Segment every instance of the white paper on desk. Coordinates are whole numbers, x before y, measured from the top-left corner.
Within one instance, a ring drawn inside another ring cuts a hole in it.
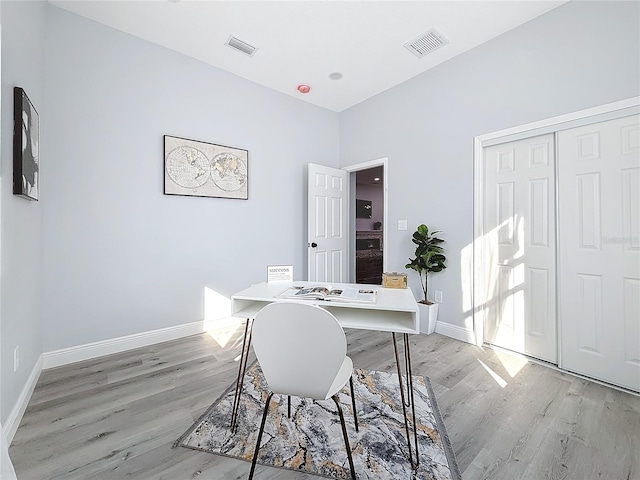
[[[267,283],[289,282],[293,282],[293,265],[272,265],[267,267],[267,274],[268,276]]]

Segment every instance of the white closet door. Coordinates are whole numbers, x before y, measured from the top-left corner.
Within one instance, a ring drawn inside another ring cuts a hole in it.
[[[484,246],[486,293],[485,340],[489,343],[557,364],[555,240],[554,143],[553,134],[549,134],[485,148],[485,205]]]
[[[560,269],[561,367],[582,374],[636,390],[640,390],[640,132],[638,116],[632,116],[559,132],[558,145]]]

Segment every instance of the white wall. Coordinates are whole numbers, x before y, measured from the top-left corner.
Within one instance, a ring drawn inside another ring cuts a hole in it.
[[[2,70],[1,87],[1,155],[0,186],[1,254],[0,315],[2,319],[0,337],[2,360],[0,374],[0,420],[4,424],[42,352],[41,300],[42,294],[42,213],[47,194],[43,194],[39,203],[12,195],[13,155],[13,86],[22,86],[40,115],[41,127],[46,128],[43,83],[45,3],[39,2],[4,2],[2,4],[2,47],[1,66]],[[19,345],[20,365],[17,371],[13,373],[13,349]],[[41,139],[41,151],[46,152],[46,143]],[[44,154],[45,161],[49,161],[49,156]]]
[[[260,86],[200,62],[50,6],[47,21],[45,76],[46,109],[51,120],[43,131],[48,160],[43,167],[42,205],[44,213],[43,279],[44,352],[201,320],[205,286],[227,296],[265,278],[267,264],[294,264],[297,279],[306,277],[306,163],[312,162],[338,166],[338,115]],[[165,133],[249,150],[249,201],[163,195],[163,138]]]
[[[473,240],[473,138],[478,135],[638,95],[640,90],[639,2],[570,2],[522,26],[346,111],[341,114],[340,146],[341,166],[388,156],[389,212],[388,244],[385,248],[389,270],[403,270],[408,256],[413,253],[412,232],[421,222],[442,232],[448,258],[448,270],[432,276],[429,289],[444,291],[439,320],[461,327],[472,328],[470,245]],[[393,228],[399,219],[408,219],[409,228],[406,232]],[[411,286],[416,294],[420,290],[417,275],[409,271]]]
[[[285,96],[204,64],[60,10],[43,2],[3,2],[2,61],[2,189],[1,396],[0,420],[6,420],[42,352],[203,320],[203,288],[209,287],[225,295],[265,278],[265,265],[272,263],[294,264],[299,279],[306,274],[306,163],[311,162],[338,165],[338,115]],[[162,137],[165,133],[249,149],[249,201],[162,196]],[[40,113],[42,157],[41,201],[31,202],[11,195],[13,88],[16,84],[24,87]],[[20,369],[13,374],[13,347],[20,345]]]

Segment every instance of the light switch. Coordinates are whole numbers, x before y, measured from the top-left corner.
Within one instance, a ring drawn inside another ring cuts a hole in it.
[[[407,220],[398,220],[398,230],[407,230]]]

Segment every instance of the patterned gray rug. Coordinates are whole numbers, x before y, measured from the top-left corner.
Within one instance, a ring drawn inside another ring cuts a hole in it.
[[[408,458],[407,445],[397,375],[377,371],[355,370],[354,385],[360,432],[355,431],[348,385],[339,395],[344,414],[355,467],[358,479],[394,480],[399,479],[445,479],[460,480],[461,476],[440,415],[431,386],[427,378],[414,375],[415,409],[418,420],[418,438],[420,454],[420,466],[413,472]],[[285,396],[273,395],[272,403],[262,439],[258,462],[263,465],[294,470],[330,478],[350,478],[350,472],[337,409],[331,400],[319,402],[292,397],[292,418],[287,418],[287,400]],[[229,429],[235,382],[173,445],[251,461],[253,454],[268,388],[258,364],[254,363],[248,370],[245,378],[236,434],[232,435]]]

